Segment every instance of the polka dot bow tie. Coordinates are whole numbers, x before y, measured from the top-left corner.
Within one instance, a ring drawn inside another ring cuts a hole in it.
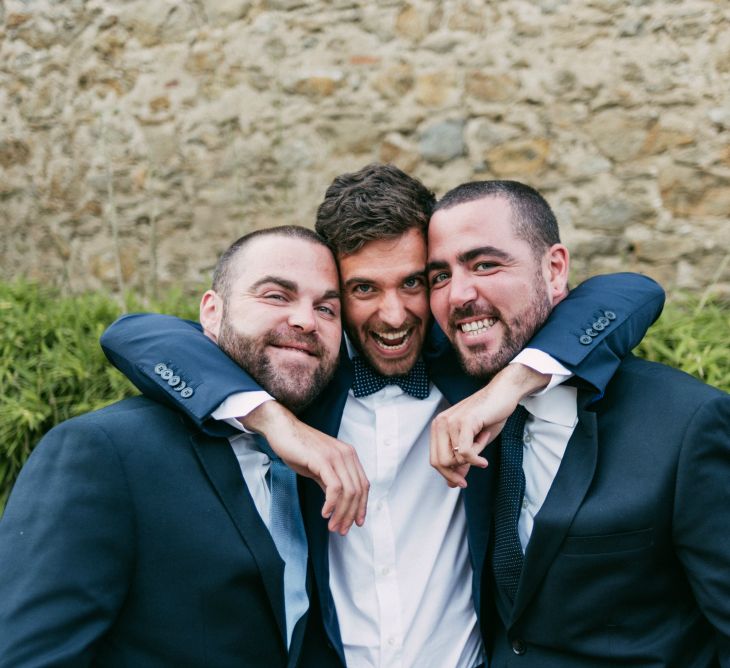
[[[401,387],[403,391],[416,398],[423,399],[429,396],[429,382],[425,364],[420,357],[409,373],[397,376],[385,376],[377,372],[361,357],[356,357],[352,360],[354,365],[354,380],[352,388],[355,397],[363,397],[375,393],[389,384],[395,384]]]

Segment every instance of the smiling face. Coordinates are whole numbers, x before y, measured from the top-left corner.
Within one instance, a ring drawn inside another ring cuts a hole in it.
[[[505,197],[492,196],[437,210],[429,224],[429,248],[428,279],[431,291],[430,301],[433,315],[456,349],[468,374],[484,378],[490,377],[506,365],[524,346],[545,320],[553,307],[566,294],[568,263],[567,249],[560,244],[552,245],[539,257],[529,243],[515,234],[511,206]]]
[[[387,376],[405,374],[413,367],[422,349],[430,317],[424,272],[426,261],[426,242],[420,230],[410,229],[399,237],[368,242],[357,252],[339,257],[343,302],[343,320],[351,342],[376,370]]]
[[[338,358],[341,334],[340,307],[337,270],[332,254],[325,246],[305,239],[268,234],[249,241],[231,260],[230,278],[224,296],[212,290],[206,292],[201,303],[200,318],[206,333],[268,392],[292,410],[302,409],[321,391],[333,374]]]

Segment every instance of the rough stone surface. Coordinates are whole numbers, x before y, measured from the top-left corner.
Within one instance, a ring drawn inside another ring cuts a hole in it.
[[[564,240],[572,249],[575,280],[592,273],[629,269],[649,273],[671,290],[730,286],[730,14],[725,3],[712,0],[663,1],[493,0],[193,0],[0,0],[0,277],[25,276],[77,290],[105,288],[147,291],[154,285],[194,289],[207,279],[217,254],[239,234],[283,222],[312,225],[316,207],[332,177],[375,160],[392,162],[422,179],[439,194],[462,181],[477,178],[516,178],[542,189],[558,215]]]

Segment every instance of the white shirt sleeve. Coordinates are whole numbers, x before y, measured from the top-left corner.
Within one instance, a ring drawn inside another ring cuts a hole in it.
[[[520,363],[540,373],[547,375],[551,375],[551,379],[546,387],[535,393],[529,396],[539,396],[547,392],[551,389],[561,384],[573,376],[571,372],[550,355],[538,349],[529,348],[525,348],[512,359],[510,363]]]
[[[268,392],[262,391],[242,392],[230,395],[221,404],[211,415],[212,419],[223,421],[229,424],[235,428],[247,433],[253,433],[247,429],[243,425],[237,418],[244,417],[266,401],[275,399]]]

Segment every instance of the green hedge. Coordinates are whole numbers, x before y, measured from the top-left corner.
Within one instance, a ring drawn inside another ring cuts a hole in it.
[[[0,332],[0,456],[0,511],[20,467],[42,435],[54,425],[75,415],[93,410],[135,393],[130,383],[107,362],[98,344],[100,334],[124,309],[110,297],[97,294],[63,297],[54,289],[24,282],[0,283],[0,313],[2,324]],[[714,302],[700,304],[694,299],[668,305],[661,319],[652,329],[638,350],[642,356],[681,368],[730,392],[730,347],[726,344],[730,325],[730,308]],[[144,305],[127,299],[126,310],[155,310],[193,318],[197,318],[197,299],[173,293],[161,300]]]

